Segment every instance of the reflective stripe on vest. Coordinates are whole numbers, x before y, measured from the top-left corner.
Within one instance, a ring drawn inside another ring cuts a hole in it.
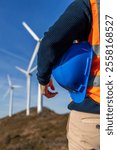
[[[89,36],[88,42],[92,45],[93,49],[93,57],[91,69],[90,75],[88,83],[87,91],[87,95],[92,98],[95,102],[100,103],[100,13],[99,6],[100,8],[99,4],[100,6],[99,0],[90,0],[91,7],[92,13],[92,27],[91,32]]]

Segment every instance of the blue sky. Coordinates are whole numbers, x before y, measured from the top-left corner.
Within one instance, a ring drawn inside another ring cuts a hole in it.
[[[2,98],[8,87],[7,79],[7,75],[8,73],[11,77],[12,81],[14,84],[19,84],[23,86],[23,88],[15,90],[14,97],[14,113],[25,109],[26,101],[26,86],[25,88],[26,81],[26,77],[18,71],[15,68],[16,65],[26,69],[27,67],[35,46],[36,42],[29,34],[22,25],[22,21],[25,21],[33,30],[39,37],[43,37],[44,32],[46,32],[51,25],[55,22],[73,0],[66,0],[62,1],[58,0],[0,0],[0,117],[4,117],[4,116],[8,115],[9,100],[9,96],[3,100]],[[46,106],[59,113],[64,113],[68,112],[67,106],[69,102],[69,97],[68,92],[63,89],[54,81],[54,82],[56,89],[59,93],[55,98],[47,100],[48,99],[44,98],[44,106]],[[37,86],[36,71],[33,75],[32,80],[32,97],[31,106],[36,106],[37,100]],[[34,65],[37,64],[35,60]]]

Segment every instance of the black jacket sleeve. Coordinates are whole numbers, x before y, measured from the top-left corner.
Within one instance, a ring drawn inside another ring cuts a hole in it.
[[[66,51],[72,44],[74,40],[78,39],[79,41],[86,40],[87,40],[91,27],[91,13],[89,0],[76,0],[72,3],[71,3],[65,11],[55,23],[52,27],[49,28],[48,32],[45,33],[39,48],[37,64],[37,77],[40,84],[45,85],[49,82],[53,66],[57,61]]]

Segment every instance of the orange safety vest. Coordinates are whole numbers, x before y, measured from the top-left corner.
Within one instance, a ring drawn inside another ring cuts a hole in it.
[[[90,0],[92,15],[92,27],[88,40],[91,45],[92,45],[93,49],[93,56],[91,69],[89,78],[87,90],[86,94],[94,100],[95,102],[100,103],[100,8],[99,10],[100,6],[100,5],[98,0]]]

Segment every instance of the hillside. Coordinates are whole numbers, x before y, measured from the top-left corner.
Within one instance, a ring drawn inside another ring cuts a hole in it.
[[[26,118],[25,111],[18,113],[12,116],[11,118],[7,117],[0,120],[0,150],[67,150],[66,128],[67,119],[68,115],[59,115],[52,111],[46,108],[45,108],[42,110],[44,111],[39,114],[36,113],[36,108],[32,108],[31,111],[31,115],[27,117]]]

